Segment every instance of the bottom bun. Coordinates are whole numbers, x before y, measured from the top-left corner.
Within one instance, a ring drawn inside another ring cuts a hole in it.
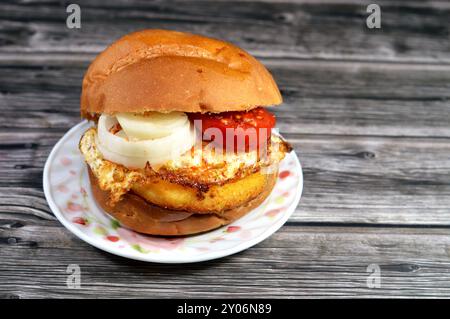
[[[154,205],[141,197],[132,193],[125,194],[120,201],[111,206],[109,202],[109,192],[101,189],[96,178],[89,168],[89,176],[93,195],[96,201],[104,211],[116,218],[121,224],[137,232],[154,235],[173,236],[187,235],[209,231],[232,222],[241,217],[253,209],[259,206],[268,196],[271,192],[275,184],[277,174],[269,174],[267,180],[266,187],[257,197],[250,200],[245,204],[238,207],[220,212],[198,214],[185,211],[171,210]]]

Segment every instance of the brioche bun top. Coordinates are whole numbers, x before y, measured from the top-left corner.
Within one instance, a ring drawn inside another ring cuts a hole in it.
[[[193,34],[164,30],[144,30],[124,36],[99,54],[89,67],[83,79],[81,101],[81,115],[88,118],[99,113],[133,112],[142,113],[147,111],[170,112],[174,111],[191,112],[218,112],[247,110],[260,106],[278,105],[282,102],[281,94],[273,78],[266,68],[247,52],[229,43]]]

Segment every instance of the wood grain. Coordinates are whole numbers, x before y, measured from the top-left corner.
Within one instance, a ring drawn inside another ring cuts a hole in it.
[[[350,297],[425,297],[450,296],[450,277],[449,248],[450,240],[447,229],[391,229],[347,227],[343,228],[286,226],[269,239],[247,251],[220,260],[202,263],[179,265],[159,265],[128,260],[98,250],[80,241],[61,228],[57,222],[41,221],[37,224],[29,222],[21,227],[0,227],[0,280],[4,297],[36,298],[43,297],[109,297],[156,298],[221,297],[225,298],[238,297]],[[67,276],[66,269],[69,264],[78,264],[81,269],[81,290],[66,289]],[[381,267],[381,288],[367,288],[367,266],[375,263]]]
[[[286,134],[287,138],[291,141],[303,165],[305,187],[301,203],[290,221],[305,223],[356,223],[379,224],[435,225],[450,226],[450,171],[450,144],[448,140],[425,138],[405,138],[295,135]],[[58,132],[0,133],[1,139],[9,142],[0,151],[0,157],[5,160],[0,161],[0,212],[21,212],[31,207],[43,214],[51,214],[41,190],[43,166],[51,149],[62,134]],[[40,190],[32,193],[26,192],[17,193],[22,188]],[[12,187],[17,189],[11,194]]]
[[[278,117],[278,125],[282,133],[355,135],[407,136],[450,137],[450,106],[448,102],[450,98],[450,67],[441,66],[375,63],[359,63],[296,61],[277,59],[263,59],[275,77],[283,94],[285,102],[282,107],[272,109]],[[12,60],[0,61],[0,103],[5,120],[0,123],[0,130],[4,128],[8,130],[28,128],[68,130],[79,118],[79,100],[81,80],[90,60],[88,56],[64,60],[50,59],[26,62],[18,57]],[[26,116],[17,117],[15,112],[19,106]]]
[[[3,1],[0,5],[0,52],[99,52],[113,40],[132,31],[147,28],[175,29],[208,35],[231,41],[242,46],[257,56],[356,60],[405,61],[425,63],[450,63],[449,27],[450,7],[447,2],[438,1],[430,3],[395,1],[377,1],[382,8],[382,29],[368,29],[365,24],[368,15],[366,8],[370,1],[343,1],[335,2],[293,1],[274,2],[266,1],[213,1],[128,1],[118,0],[108,1],[107,7],[102,0],[91,1],[83,0],[76,1],[82,9],[82,29],[73,30],[65,27],[66,14],[64,4],[57,0],[49,1]]]
[[[54,0],[4,0],[0,7],[0,298],[87,297],[137,298],[244,297],[450,297],[450,102],[450,48],[449,35],[450,1],[378,1],[382,9],[382,30],[369,30],[364,26],[368,1],[344,0],[334,1],[322,0],[170,1],[113,0],[108,2],[79,0],[82,10],[82,29],[70,30],[65,27],[65,2]],[[51,148],[68,129],[79,122],[79,100],[81,80],[90,61],[113,40],[131,31],[150,27],[191,31],[232,41],[259,57],[274,75],[286,101],[280,108],[274,108],[281,133],[292,143],[303,165],[305,184],[301,203],[288,223],[272,237],[249,250],[220,260],[188,265],[158,265],[124,259],[98,250],[76,238],[59,223],[47,205],[42,188],[42,170]],[[71,290],[66,288],[67,264],[79,264],[82,271],[82,290]],[[367,288],[367,266],[373,263],[381,266],[381,289]]]

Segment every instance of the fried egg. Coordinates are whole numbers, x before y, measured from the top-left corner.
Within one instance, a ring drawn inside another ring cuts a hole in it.
[[[121,196],[131,190],[133,186],[146,184],[154,180],[163,180],[190,188],[200,192],[207,192],[210,187],[234,182],[240,179],[265,169],[269,171],[284,158],[286,152],[291,150],[290,145],[276,135],[272,135],[271,142],[268,146],[267,155],[258,157],[256,151],[225,154],[219,154],[220,152],[204,143],[199,147],[194,147],[189,151],[176,158],[170,160],[157,167],[148,166],[144,169],[130,169],[122,165],[106,160],[102,155],[97,146],[97,131],[94,127],[87,130],[82,137],[79,144],[79,148],[91,170],[98,180],[101,188],[110,192],[110,201],[115,202],[120,200]]]

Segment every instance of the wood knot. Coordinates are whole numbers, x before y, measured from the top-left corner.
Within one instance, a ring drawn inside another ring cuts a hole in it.
[[[38,247],[38,243],[34,241],[22,241],[21,238],[15,237],[3,237],[5,238],[0,238],[0,244],[3,243],[8,245],[21,246],[27,247],[34,248]]]
[[[7,221],[0,221],[0,228],[7,229],[21,228],[25,225],[20,222],[16,221],[5,220]]]
[[[17,244],[18,241],[17,238],[13,237],[9,237],[11,238],[7,238],[7,243],[11,245]]]
[[[363,152],[356,153],[355,156],[366,159],[371,159],[375,158],[375,153],[367,151],[363,151]]]
[[[295,19],[295,15],[291,13],[287,12],[285,12],[283,13],[277,14],[273,17],[277,20],[283,22],[289,23],[294,21]]]

